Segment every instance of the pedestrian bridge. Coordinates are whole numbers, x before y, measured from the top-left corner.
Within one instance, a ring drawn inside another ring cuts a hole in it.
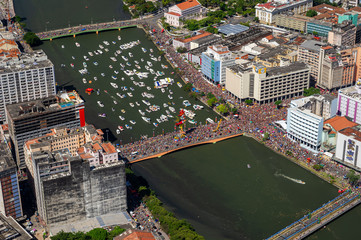
[[[54,39],[72,36],[72,37],[76,37],[76,35],[84,34],[89,33],[97,33],[97,34],[102,31],[115,30],[120,30],[126,28],[131,28],[143,23],[146,19],[136,19],[132,20],[116,21],[111,22],[99,23],[84,25],[82,25],[71,27],[59,29],[48,31],[36,33],[36,34],[42,41],[48,40],[52,41]]]
[[[310,235],[319,229],[335,219],[361,203],[360,192],[352,192],[350,189],[334,199],[325,204],[324,205],[295,222],[268,238],[265,240],[282,240],[289,239],[295,240],[302,239]]]
[[[158,153],[148,156],[133,160],[129,160],[129,163],[134,163],[143,161],[158,157],[158,158],[170,153],[184,149],[189,148],[200,145],[205,144],[214,143],[228,139],[236,137],[241,136],[244,134],[242,133],[238,133],[240,134],[236,134],[218,138],[208,140],[191,144],[183,146],[173,149],[159,153]]]

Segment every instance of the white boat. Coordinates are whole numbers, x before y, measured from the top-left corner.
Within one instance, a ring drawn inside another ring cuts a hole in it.
[[[183,105],[187,107],[192,105],[190,103],[188,100],[184,100],[183,103]]]
[[[195,124],[198,123],[194,120],[192,119],[187,121],[192,124]]]
[[[87,82],[87,81],[84,77],[82,80],[85,85]]]
[[[143,116],[142,118],[145,122],[150,123],[150,118],[146,117]]]
[[[120,131],[124,131],[124,128],[122,126],[118,126],[118,128]]]
[[[145,115],[145,111],[144,113],[143,111],[139,109],[138,111],[143,117]]]
[[[142,47],[142,51],[145,53],[148,51],[146,49]]]
[[[158,123],[153,122],[153,125],[156,127],[158,127]]]
[[[130,106],[133,107],[134,107],[134,104],[133,103],[129,103]]]
[[[114,104],[118,104],[116,100],[113,100],[113,102]]]
[[[144,60],[145,59],[141,58],[141,62],[144,62]]]
[[[207,118],[206,121],[212,124],[214,124],[214,122],[211,118]]]
[[[119,42],[121,39],[121,37],[119,35],[118,38]]]
[[[170,95],[168,95],[168,98],[172,100],[174,98]]]
[[[65,48],[64,45],[61,45],[62,48]]]
[[[147,61],[148,66],[152,67],[153,66],[151,62],[149,61]]]
[[[129,57],[133,57],[133,55],[130,51],[128,54],[129,54]]]
[[[121,133],[119,129],[116,129],[116,134],[120,135],[119,134]]]
[[[150,105],[150,102],[147,100],[142,100],[142,102],[148,106]]]
[[[80,47],[80,44],[77,42],[75,43],[76,47]]]
[[[94,79],[96,82],[98,78],[95,76]]]
[[[139,102],[135,102],[136,105],[139,106],[140,106]]]
[[[100,73],[102,74],[100,75],[104,77],[106,75],[104,73]]]
[[[111,65],[109,65],[109,68],[112,69],[114,67]]]
[[[182,85],[180,82],[179,82],[177,82],[178,87],[180,87],[181,89]]]
[[[161,88],[161,92],[164,93],[165,93],[165,89],[163,88]]]
[[[116,76],[112,75],[112,79],[116,80],[118,78]]]
[[[117,89],[118,87],[118,85],[116,83],[110,82],[110,84],[112,87]]]
[[[163,107],[165,108],[169,106],[165,103],[163,103]]]
[[[120,115],[119,114],[119,119],[123,121],[124,120],[126,119],[122,116]]]
[[[97,63],[96,61],[92,63],[96,66],[98,65],[98,62]]]
[[[104,105],[101,101],[97,101],[97,103],[100,107],[104,107]]]
[[[100,44],[99,43],[99,48],[102,49],[104,49],[104,46]]]
[[[135,123],[136,125],[136,121],[132,120],[130,120],[130,123],[134,125]]]
[[[174,113],[175,113],[175,108],[173,107],[169,107],[169,110]]]
[[[127,124],[125,124],[125,127],[128,129],[132,129],[132,127]]]
[[[127,93],[129,97],[133,97],[132,93],[131,92],[127,92]]]

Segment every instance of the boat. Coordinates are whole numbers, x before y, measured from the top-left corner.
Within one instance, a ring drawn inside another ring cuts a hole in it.
[[[112,106],[111,110],[114,112],[115,110]]]
[[[247,164],[247,167],[250,168],[251,168],[250,164]]]
[[[73,61],[75,58],[73,55],[72,57]]]
[[[196,124],[198,122],[193,119],[190,120],[187,121],[192,124]]]
[[[142,102],[148,106],[150,105],[150,102],[147,100],[142,100]]]
[[[102,49],[104,49],[104,46],[100,44],[99,43],[99,48]]]
[[[143,116],[146,114],[141,110],[139,108],[138,112]]]
[[[184,100],[183,103],[183,105],[187,107],[192,105],[190,103],[188,100]]]
[[[110,84],[112,87],[117,89],[118,87],[118,85],[116,83],[110,82]]]
[[[174,113],[175,113],[175,108],[173,107],[169,107],[169,110]]]
[[[92,52],[88,52],[89,57],[90,56],[93,56],[93,53]]]
[[[106,117],[106,114],[104,113],[98,113],[98,116],[104,118]]]
[[[129,57],[133,57],[133,55],[130,51],[128,54],[129,54]]]
[[[145,53],[148,51],[146,49],[142,47],[142,51]]]
[[[161,92],[164,93],[165,93],[165,89],[163,88],[161,88]]]
[[[65,48],[65,46],[63,45],[60,46],[63,48]]]
[[[133,107],[134,107],[134,104],[133,103],[129,103],[130,106]]]
[[[104,105],[101,101],[97,101],[97,103],[100,107],[104,107]]]
[[[143,116],[142,118],[145,122],[150,123],[150,118],[146,117]]]
[[[136,105],[139,106],[140,106],[139,102],[135,102]]]
[[[112,75],[112,79],[116,80],[118,78],[116,76]]]
[[[150,47],[150,52],[153,53],[153,49],[151,48]]]
[[[74,64],[72,63],[69,65],[73,68],[74,68]]]
[[[106,75],[104,73],[100,73],[102,74],[100,75],[104,77]]]
[[[144,60],[145,59],[141,58],[141,62],[144,62]]]
[[[127,112],[123,109],[121,109],[121,112],[123,113]]]
[[[118,126],[118,128],[121,132],[122,131],[125,129],[121,126]]]
[[[128,129],[132,129],[132,127],[127,124],[125,124],[125,127]]]
[[[113,102],[114,104],[118,104],[116,100],[113,100]]]
[[[132,120],[130,120],[130,123],[134,125],[135,123],[136,125],[136,121]]]
[[[172,100],[174,98],[170,95],[168,95],[168,98]]]
[[[163,103],[163,107],[165,108],[169,106],[165,103]]]
[[[178,87],[180,87],[181,89],[182,85],[180,82],[179,82],[177,82]]]
[[[159,124],[155,122],[153,122],[153,125],[156,127],[158,127]]]
[[[80,44],[77,42],[75,43],[76,47],[80,47]]]
[[[127,93],[129,97],[133,97],[132,93],[131,92],[127,92]]]
[[[112,69],[114,67],[111,65],[109,65],[109,68]]]
[[[122,116],[120,115],[119,114],[119,119],[123,121],[124,120],[126,119]]]
[[[97,77],[95,75],[94,80],[97,81]]]
[[[121,133],[119,129],[116,129],[116,134],[120,135],[119,134]]]
[[[119,35],[118,38],[119,42],[121,39],[121,37]]]
[[[84,77],[82,80],[85,85],[87,82],[87,81]]]
[[[207,118],[206,121],[212,124],[214,124],[214,122],[211,118]]]

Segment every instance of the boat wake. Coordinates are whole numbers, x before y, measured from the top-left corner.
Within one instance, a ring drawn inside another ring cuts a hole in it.
[[[305,184],[305,182],[301,180],[293,178],[290,177],[283,174],[277,173],[277,171],[274,175],[278,177],[282,177],[289,180],[299,184]]]

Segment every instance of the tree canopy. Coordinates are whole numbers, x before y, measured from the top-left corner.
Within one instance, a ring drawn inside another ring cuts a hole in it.
[[[315,87],[311,87],[307,89],[304,89],[304,94],[303,94],[306,98],[306,96],[310,96],[315,94],[319,94],[320,93],[320,89],[314,88]]]
[[[31,46],[37,46],[41,45],[42,41],[40,39],[35,33],[31,32],[27,32],[27,34],[26,32],[23,38],[26,42],[28,44]]]
[[[306,14],[306,16],[311,17],[317,16],[317,12],[314,10],[308,10]]]

